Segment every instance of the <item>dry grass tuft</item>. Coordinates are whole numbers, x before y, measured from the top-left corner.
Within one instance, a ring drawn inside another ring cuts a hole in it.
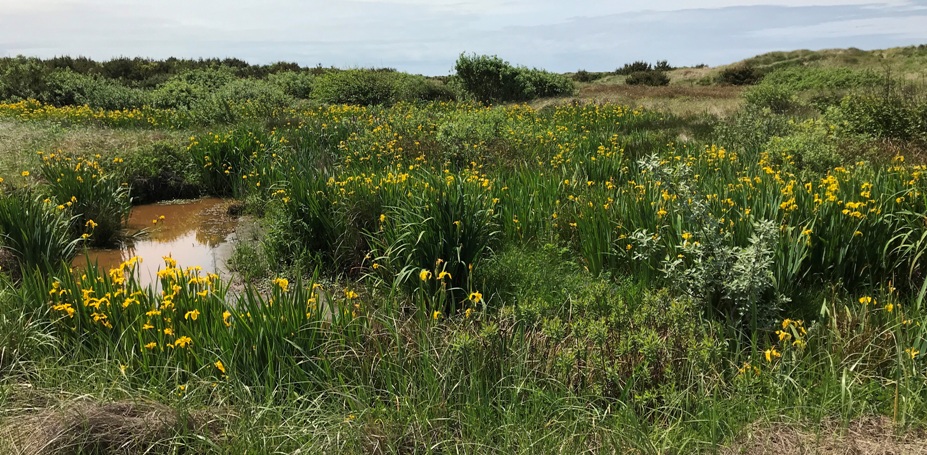
[[[811,427],[794,424],[757,423],[745,429],[734,443],[720,450],[721,454],[729,455],[738,454],[774,454],[778,455],[821,454],[893,455],[898,454],[914,455],[927,454],[927,433],[920,431],[897,434],[890,417],[870,417],[853,420],[847,428],[835,422],[826,422],[818,427]]]
[[[178,444],[178,436],[208,431],[203,424],[204,420],[182,413],[163,405],[149,402],[127,402],[99,403],[82,401],[60,408],[47,408],[34,413],[7,420],[0,427],[0,452],[21,455],[48,455],[165,453]]]

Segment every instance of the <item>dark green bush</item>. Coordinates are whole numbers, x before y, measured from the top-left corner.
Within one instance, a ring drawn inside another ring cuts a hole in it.
[[[910,97],[896,91],[878,94],[874,93],[867,94],[857,93],[844,97],[839,106],[827,113],[837,122],[844,125],[851,133],[864,134],[877,138],[890,139],[927,141],[927,99]]]
[[[785,87],[763,83],[747,89],[743,95],[746,102],[751,105],[760,108],[768,108],[774,113],[780,114],[788,112],[796,107],[797,103],[795,99],[794,92]]]
[[[235,79],[218,89],[205,99],[193,105],[193,109],[197,115],[207,122],[222,122],[229,123],[234,122],[240,117],[239,113],[243,111],[254,117],[268,116],[275,110],[288,105],[293,101],[281,88],[266,81],[255,79]]]
[[[287,95],[299,99],[308,99],[311,95],[315,79],[314,75],[308,72],[284,71],[268,75],[267,81],[276,86],[281,88]]]
[[[534,69],[522,69],[516,79],[522,85],[525,96],[529,99],[548,97],[571,95],[574,90],[574,86],[571,80],[561,75],[540,70]]]
[[[229,68],[209,68],[189,71],[172,77],[152,92],[152,106],[160,108],[191,109],[211,96],[223,87],[237,78]]]
[[[514,66],[496,56],[474,55],[461,54],[457,61],[455,69],[464,89],[478,100],[484,103],[519,101],[525,101],[536,98],[569,95],[573,93],[574,87],[571,81],[564,76],[540,70]]]
[[[630,74],[626,79],[626,84],[631,85],[663,86],[668,85],[670,81],[669,77],[662,71],[640,71]]]
[[[451,101],[458,98],[452,89],[442,82],[414,75],[409,75],[405,73],[397,73],[393,95],[395,103],[401,101],[407,102],[428,101]]]
[[[481,56],[461,54],[455,66],[456,72],[464,89],[478,100],[485,103],[526,100],[523,89],[517,80],[519,73],[518,69],[512,66],[507,62],[496,56]]]
[[[653,70],[653,67],[649,63],[642,61],[636,61],[632,63],[626,63],[623,67],[616,70],[614,74],[621,75],[630,75],[637,72],[648,72]]]
[[[768,141],[774,136],[786,136],[792,132],[792,127],[785,116],[775,114],[769,108],[762,108],[748,104],[742,109],[722,122],[715,128],[713,142],[720,144],[737,144],[742,151],[756,157],[763,152]]]
[[[674,67],[669,64],[667,60],[663,60],[661,61],[657,61],[655,65],[654,66],[654,70],[659,71],[669,71],[675,69]]]
[[[222,87],[236,79],[236,75],[234,71],[226,67],[198,69],[179,74],[170,79],[186,82],[206,89],[215,90]]]
[[[728,67],[721,71],[717,78],[720,83],[734,85],[753,85],[758,83],[763,77],[762,71],[750,65],[742,64]]]
[[[0,100],[15,101],[27,99],[42,99],[47,93],[47,68],[37,59],[19,56],[13,59],[4,60],[0,66]]]
[[[189,109],[206,98],[209,92],[205,88],[186,81],[177,79],[173,79],[166,82],[151,93],[151,103],[154,107],[166,109]]]
[[[770,139],[765,148],[771,157],[775,160],[783,162],[789,161],[798,171],[807,171],[818,175],[823,175],[834,167],[844,164],[844,160],[840,153],[838,140],[831,132],[826,124],[810,120],[797,125],[794,133],[781,137],[777,136]]]
[[[452,96],[450,92],[441,88],[436,82],[428,81],[425,77],[392,71],[381,71],[357,69],[351,70],[329,72],[316,78],[311,98],[320,102],[332,104],[346,104],[369,105],[392,104],[402,101],[410,102],[443,99]]]
[[[70,70],[60,70],[49,74],[47,81],[47,91],[43,101],[57,106],[72,105],[84,105],[100,109],[113,110],[139,108],[150,103],[149,92],[134,88],[127,87],[115,80],[93,75],[83,75]]]
[[[603,78],[607,73],[597,72],[591,72],[584,70],[579,70],[571,75],[571,79],[577,82],[582,82],[586,83],[595,81]]]

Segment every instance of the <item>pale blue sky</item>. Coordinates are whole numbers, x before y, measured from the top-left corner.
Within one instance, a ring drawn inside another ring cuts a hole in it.
[[[432,75],[449,74],[458,55],[464,51],[498,55],[514,63],[562,72],[580,69],[611,70],[633,60],[669,60],[673,65],[724,64],[772,50],[814,49],[844,47],[870,49],[927,43],[927,0],[870,1],[866,0],[677,0],[638,2],[607,0],[359,0],[337,1],[304,0],[0,0],[0,56],[28,55],[44,57],[67,55],[106,59],[117,56],[168,57],[238,57],[254,63],[293,60],[302,64],[345,67],[393,67],[401,70]]]

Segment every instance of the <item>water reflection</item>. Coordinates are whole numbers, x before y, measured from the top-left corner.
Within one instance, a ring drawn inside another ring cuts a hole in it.
[[[232,241],[237,223],[235,219],[227,214],[230,201],[214,198],[136,206],[131,211],[128,227],[129,234],[141,232],[139,237],[124,244],[122,248],[113,250],[88,250],[87,255],[79,255],[74,261],[74,267],[85,267],[88,259],[102,269],[107,270],[134,256],[142,258],[139,268],[139,278],[142,285],[154,284],[158,288],[157,271],[164,266],[162,256],[172,256],[181,267],[201,266],[204,273],[226,273],[225,267],[233,249]]]

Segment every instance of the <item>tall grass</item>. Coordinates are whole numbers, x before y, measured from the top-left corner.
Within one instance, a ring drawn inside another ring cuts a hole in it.
[[[57,208],[53,202],[40,196],[35,196],[24,190],[17,190],[0,195],[0,245],[13,254],[23,268],[30,271],[37,268],[47,272],[57,266],[59,261],[67,261],[74,256],[83,239],[71,235],[70,228],[77,218],[69,215],[63,208]]]
[[[73,157],[57,153],[50,153],[42,157],[41,173],[47,183],[46,187],[39,189],[46,191],[53,201],[57,201],[59,209],[68,211],[75,214],[71,228],[75,236],[86,234],[90,244],[97,246],[113,246],[120,240],[128,220],[131,205],[130,188],[117,171],[105,168],[99,161],[100,157],[89,158]],[[114,164],[122,163],[120,158],[114,158]]]

